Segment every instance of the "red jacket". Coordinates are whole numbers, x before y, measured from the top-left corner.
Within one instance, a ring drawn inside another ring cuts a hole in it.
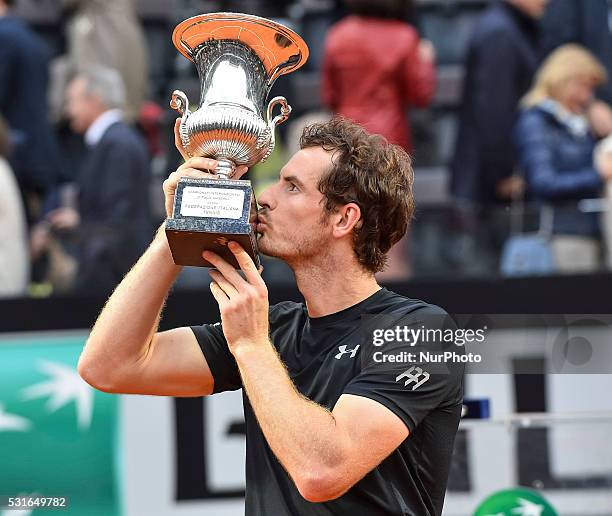
[[[406,116],[406,107],[410,105],[421,107],[428,105],[433,96],[435,88],[435,69],[433,63],[421,61],[418,54],[419,38],[416,30],[405,22],[354,16],[348,16],[330,29],[325,46],[322,83],[323,102],[333,111],[363,125],[369,132],[381,134],[391,142],[398,144],[410,152],[412,147],[410,130]]]

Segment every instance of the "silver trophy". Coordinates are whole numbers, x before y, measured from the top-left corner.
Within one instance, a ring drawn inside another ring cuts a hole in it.
[[[256,236],[256,203],[250,181],[230,179],[238,165],[251,166],[268,158],[275,148],[275,128],[289,117],[291,109],[284,97],[276,97],[266,104],[271,87],[279,76],[294,71],[305,63],[309,53],[307,45],[296,33],[282,25],[260,17],[234,13],[211,13],[190,18],[179,24],[173,32],[173,44],[186,57],[195,63],[200,78],[201,96],[199,108],[192,112],[186,95],[180,91],[173,91],[171,106],[181,114],[180,133],[182,144],[189,156],[205,156],[218,160],[219,164],[215,172],[220,179],[202,179],[182,178],[177,186],[173,216],[166,221],[166,231],[175,263],[182,265],[211,266],[201,256],[203,250],[211,250],[238,266],[226,243],[231,240],[239,241],[259,266]],[[281,111],[274,116],[277,105]]]

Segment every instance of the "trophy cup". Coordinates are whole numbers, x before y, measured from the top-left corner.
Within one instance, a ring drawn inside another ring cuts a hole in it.
[[[166,222],[166,233],[175,263],[179,265],[213,266],[202,257],[203,250],[213,251],[238,268],[237,261],[226,245],[231,239],[240,243],[259,267],[256,233],[256,204],[250,180],[231,180],[237,165],[251,166],[268,158],[275,146],[275,127],[287,119],[292,110],[284,97],[275,97],[265,106],[271,87],[279,76],[294,71],[305,63],[309,53],[307,45],[295,32],[282,25],[260,17],[235,13],[211,13],[190,18],[179,24],[173,32],[173,43],[180,53],[195,63],[200,78],[201,94],[199,109],[191,113],[186,95],[180,91],[173,91],[171,106],[182,115],[179,132],[181,141],[188,155],[209,157],[218,160],[217,178],[198,179],[181,177],[176,190],[173,214]],[[275,107],[280,105],[280,113],[274,116]]]

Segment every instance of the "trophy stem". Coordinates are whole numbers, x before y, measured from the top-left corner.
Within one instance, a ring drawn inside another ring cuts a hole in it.
[[[217,167],[214,172],[219,176],[220,179],[228,179],[232,177],[236,169],[236,166],[234,162],[228,159],[219,158]]]

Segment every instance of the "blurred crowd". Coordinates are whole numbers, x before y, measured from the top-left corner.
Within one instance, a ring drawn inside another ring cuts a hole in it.
[[[195,67],[177,54],[170,41],[174,24],[191,15],[215,11],[241,11],[273,18],[294,28],[307,41],[312,53],[299,81],[279,80],[272,94],[284,94],[295,108],[291,123],[281,127],[278,147],[268,163],[254,167],[249,176],[258,186],[274,179],[287,154],[295,150],[302,126],[336,113],[352,119],[415,155],[417,203],[435,175],[423,162],[429,135],[437,129],[423,113],[435,112],[443,88],[440,43],[429,37],[421,15],[437,3],[444,20],[451,2],[395,0],[163,1],[159,12],[172,11],[144,21],[138,10],[145,4],[131,0],[55,0],[59,20],[52,34],[20,15],[19,0],[0,0],[0,296],[40,295],[69,292],[88,294],[108,291],[119,282],[146,247],[164,216],[161,183],[179,164],[172,131],[176,114],[167,107],[171,91],[178,85],[194,100],[200,96]],[[452,147],[443,167],[446,205],[440,231],[427,232],[437,211],[420,208],[414,229],[392,249],[388,268],[380,280],[401,280],[430,271],[423,265],[435,253],[442,257],[444,272],[516,275],[598,271],[611,262],[612,222],[610,199],[612,192],[612,38],[607,0],[484,0],[463,2],[470,13],[469,29],[460,40],[461,26],[456,24],[461,83],[453,114]],[[187,271],[178,286],[197,286],[204,276],[198,271]],[[282,281],[288,271],[269,262],[268,279]]]

